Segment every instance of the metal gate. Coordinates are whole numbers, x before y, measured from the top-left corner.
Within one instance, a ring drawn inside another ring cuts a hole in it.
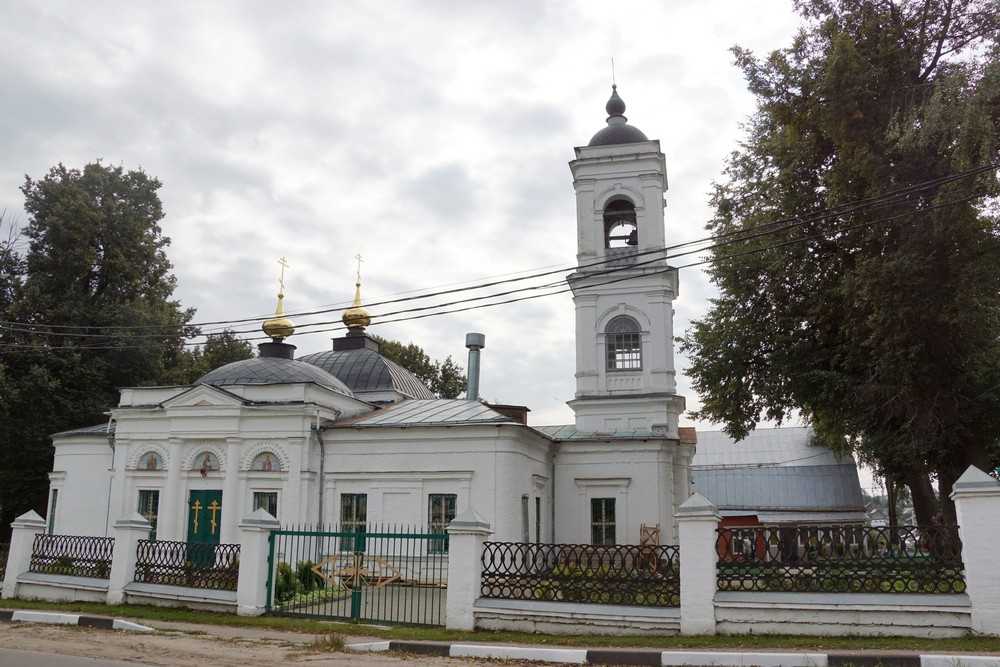
[[[271,532],[269,539],[267,612],[277,615],[337,619],[361,622],[426,625],[444,625],[448,564],[448,537],[445,533],[395,528],[391,529],[318,531],[305,529],[284,529]]]

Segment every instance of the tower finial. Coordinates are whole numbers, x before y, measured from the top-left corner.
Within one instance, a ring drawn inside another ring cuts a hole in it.
[[[613,90],[616,90],[616,84],[615,69],[614,58],[612,55],[611,60],[611,64],[612,84]]]
[[[279,291],[277,295],[277,302],[274,317],[264,322],[261,329],[276,342],[280,342],[294,333],[295,329],[294,324],[289,318],[285,317],[283,305],[285,286],[285,270],[290,267],[286,258],[282,257],[277,261],[281,267],[279,278]]]
[[[369,313],[362,305],[360,290],[361,284],[361,279],[360,270],[362,261],[362,257],[359,253],[355,258],[357,262],[355,293],[352,307],[348,309],[343,313],[342,320],[349,330],[349,335],[362,335],[364,328],[369,325],[371,319]]]

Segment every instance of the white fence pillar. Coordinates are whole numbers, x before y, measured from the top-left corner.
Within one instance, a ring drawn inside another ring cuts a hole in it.
[[[134,581],[137,559],[138,541],[149,538],[152,527],[148,520],[135,511],[131,517],[120,519],[114,523],[112,534],[114,538],[111,567],[109,577],[107,597],[107,604],[122,604],[125,599],[125,586]]]
[[[972,628],[974,632],[992,635],[1000,635],[1000,578],[997,574],[996,559],[996,536],[997,518],[1000,514],[1000,482],[971,465],[955,483],[951,497],[955,502],[968,595],[972,604]]]
[[[35,537],[36,534],[45,532],[46,526],[46,521],[34,511],[28,511],[16,519],[12,524],[12,534],[6,566],[2,592],[3,598],[12,598],[16,596],[18,576],[28,571]]]
[[[677,517],[679,532],[680,563],[681,633],[686,635],[699,634],[715,635],[716,631],[716,621],[714,600],[717,586],[717,529],[720,516],[715,505],[699,493],[694,493],[679,507]]]
[[[457,630],[473,630],[475,624],[473,612],[474,603],[479,597],[481,588],[482,554],[484,541],[492,533],[490,524],[470,508],[449,523],[447,529],[449,539],[447,601],[446,606],[446,628]]]
[[[238,526],[240,543],[239,567],[237,591],[237,614],[243,616],[258,616],[266,613],[269,545],[269,537],[272,530],[277,530],[281,527],[279,521],[265,510],[260,508],[241,520]]]

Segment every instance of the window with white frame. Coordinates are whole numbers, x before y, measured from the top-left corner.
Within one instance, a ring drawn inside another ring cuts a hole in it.
[[[642,362],[641,328],[635,319],[626,315],[619,315],[612,319],[605,328],[606,350],[606,368],[610,371],[633,370],[641,370]]]
[[[367,494],[359,493],[343,493],[341,497],[340,526],[341,531],[348,532],[365,532],[367,519]]]
[[[446,527],[456,516],[457,494],[428,494],[428,524],[430,532],[436,534],[442,534],[446,532]],[[447,542],[443,540],[429,540],[429,553],[447,553]]]
[[[138,493],[138,504],[137,511],[142,516],[150,523],[151,527],[149,535],[150,540],[156,540],[156,533],[158,516],[159,490],[141,489]]]
[[[596,545],[616,545],[615,498],[591,498],[591,544]]]
[[[277,517],[278,507],[278,491],[253,491],[253,503],[252,512],[262,508],[274,517]]]
[[[59,491],[58,489],[51,489],[51,497],[50,506],[48,514],[47,529],[49,534],[53,534],[55,530],[55,520],[58,501]]]

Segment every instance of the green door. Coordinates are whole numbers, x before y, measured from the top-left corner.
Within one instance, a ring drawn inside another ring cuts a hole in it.
[[[218,544],[220,540],[222,511],[222,490],[192,490],[189,497],[188,508],[188,523],[187,542],[192,543],[199,543]]]

